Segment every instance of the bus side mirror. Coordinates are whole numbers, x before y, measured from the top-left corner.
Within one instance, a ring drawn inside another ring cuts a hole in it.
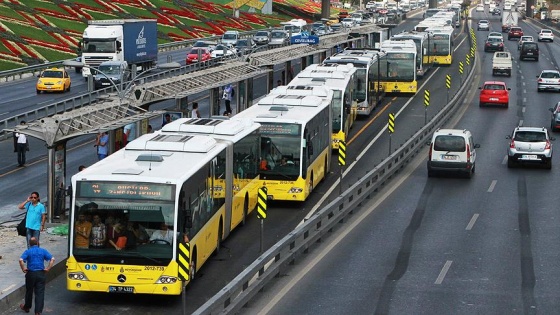
[[[312,142],[308,142],[308,156],[312,156],[313,154],[313,147]]]

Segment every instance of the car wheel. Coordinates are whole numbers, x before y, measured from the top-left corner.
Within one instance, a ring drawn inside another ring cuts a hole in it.
[[[428,177],[434,177],[435,174],[434,171],[430,170],[428,170]]]
[[[479,102],[479,107],[483,107],[483,103],[481,102]]]
[[[507,165],[508,168],[511,168],[515,167],[515,161],[513,160],[514,159],[508,156],[508,160]]]
[[[551,169],[552,167],[552,161],[553,160],[549,159],[545,162],[545,168],[547,169]]]
[[[538,62],[539,60],[539,58],[534,59]]]
[[[504,104],[507,109],[509,106],[509,102],[507,102]]]
[[[40,94],[41,92],[41,91],[37,89],[36,92],[36,94]]]
[[[70,83],[67,89],[68,92],[70,92],[71,88],[71,84]]]

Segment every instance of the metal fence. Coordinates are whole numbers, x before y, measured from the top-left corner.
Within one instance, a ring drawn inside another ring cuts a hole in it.
[[[192,314],[200,315],[205,314],[234,314],[241,313],[244,306],[254,298],[270,281],[286,271],[294,261],[303,256],[313,244],[328,236],[331,230],[364,202],[373,196],[396,175],[425,147],[425,143],[430,139],[434,131],[448,122],[462,105],[462,101],[467,90],[464,85],[443,109],[392,154],[326,206],[318,211],[307,221],[290,233],[260,256],[249,266],[226,286]],[[475,67],[472,67],[466,81],[472,79]]]

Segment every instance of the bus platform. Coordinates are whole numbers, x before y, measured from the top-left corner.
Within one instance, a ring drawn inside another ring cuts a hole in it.
[[[25,288],[25,275],[22,271],[19,265],[19,258],[26,248],[26,238],[17,234],[16,227],[23,217],[23,211],[15,210],[10,213],[0,213],[0,314],[11,314],[15,312],[20,313],[19,305],[24,302]],[[55,264],[47,275],[46,294],[50,291],[49,283],[51,280],[64,273],[66,269],[66,261],[68,254],[68,235],[57,235],[49,233],[55,227],[68,223],[68,220],[59,220],[55,223],[46,223],[45,231],[42,231],[40,235],[40,246],[46,249],[52,254],[55,259]],[[16,205],[11,209],[18,209]]]

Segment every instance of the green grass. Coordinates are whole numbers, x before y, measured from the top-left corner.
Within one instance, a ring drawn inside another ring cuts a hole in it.
[[[4,60],[0,60],[0,69],[3,70],[17,69],[18,68],[25,67],[26,65],[22,63],[11,62],[9,61]]]
[[[90,0],[74,0],[72,1],[67,1],[70,2],[75,3],[83,5],[85,5],[89,6],[93,8],[105,9],[105,7],[101,5],[94,1]]]
[[[53,11],[63,14],[68,14],[65,10],[50,1],[32,0],[20,0],[21,4],[22,4],[28,7],[36,9],[39,8],[47,9]]]
[[[117,18],[117,16],[109,14],[107,14],[99,12],[88,11],[87,13],[91,15],[94,20],[98,20],[113,19]]]
[[[8,53],[8,54],[12,52],[1,42],[0,43],[0,53]]]
[[[44,18],[48,20],[48,21],[60,28],[64,30],[69,30],[77,32],[82,33],[87,26],[87,24],[85,23],[72,20],[63,19],[50,16]]]
[[[157,18],[156,16],[149,11],[144,8],[140,8],[127,5],[122,5],[121,8],[122,8],[127,12],[137,17],[155,19],[153,18]]]
[[[14,12],[13,10],[6,6],[2,5],[0,5],[0,16],[4,16],[19,20],[24,21],[25,21],[25,18],[19,14]]]
[[[51,43],[58,43],[58,41],[56,40],[47,33],[40,29],[39,28],[27,26],[5,21],[1,22],[8,28],[16,34],[25,35],[31,38]]]
[[[180,10],[182,8],[178,6],[177,6],[170,1],[160,0],[152,0],[150,1],[155,7],[160,8],[164,7],[168,8]]]
[[[72,58],[76,56],[75,55],[74,53],[65,53],[55,50],[45,48],[34,45],[32,45],[33,49],[34,49],[42,55],[46,60],[50,61],[54,61]]]

